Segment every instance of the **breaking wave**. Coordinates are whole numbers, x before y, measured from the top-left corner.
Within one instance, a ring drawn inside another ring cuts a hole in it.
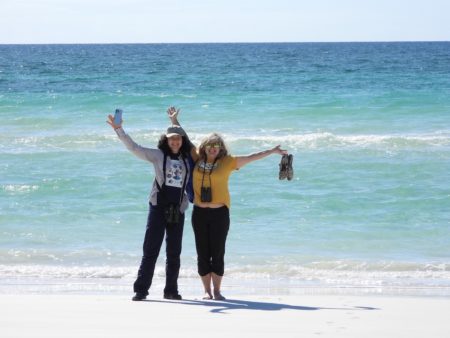
[[[224,138],[231,148],[235,146],[258,146],[280,144],[294,150],[341,149],[364,149],[407,150],[450,147],[450,132],[440,132],[429,134],[398,134],[379,135],[375,134],[343,135],[326,132],[321,132],[301,134],[296,134],[280,132],[250,132],[246,134],[223,133]],[[117,142],[120,142],[114,134],[103,135],[93,134],[83,135],[63,135],[47,136],[1,137],[0,150],[4,153],[39,153],[43,152],[80,151],[94,152],[117,149]],[[145,146],[154,147],[161,135],[160,131],[133,131],[129,133],[135,141]],[[191,133],[190,137],[194,144],[199,144],[207,133]]]

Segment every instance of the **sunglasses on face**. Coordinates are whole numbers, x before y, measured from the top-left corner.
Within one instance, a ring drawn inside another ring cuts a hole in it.
[[[209,144],[204,147],[207,149],[213,148],[217,149],[220,149],[221,147],[222,146],[218,143],[214,143],[216,144]]]

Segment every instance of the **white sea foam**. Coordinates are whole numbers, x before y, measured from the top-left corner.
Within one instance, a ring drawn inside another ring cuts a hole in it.
[[[227,141],[232,142],[249,141],[253,142],[273,144],[285,144],[299,148],[336,148],[359,147],[363,148],[372,147],[398,148],[440,146],[450,146],[450,136],[446,135],[338,135],[327,132],[321,132],[319,133],[313,133],[298,135],[293,134],[283,135],[263,135],[241,136],[227,135]]]
[[[292,149],[342,149],[369,148],[391,150],[434,148],[446,147],[450,146],[450,132],[440,132],[429,134],[389,134],[385,135],[369,134],[348,135],[336,134],[329,132],[319,132],[300,134],[284,131],[266,131],[233,133],[225,132],[221,134],[231,147],[243,144],[250,146],[255,146],[281,144]],[[107,148],[116,147],[117,138],[115,134],[86,134],[82,135],[63,135],[12,137],[5,139],[1,148],[3,153],[29,153],[71,151],[103,151]],[[154,146],[163,132],[154,130],[131,130],[130,134],[136,141],[148,146]],[[192,132],[189,135],[194,144],[199,144],[209,133]]]
[[[38,190],[39,189],[39,185],[13,184],[2,185],[2,189],[6,192],[15,194],[16,193],[27,193]]]
[[[88,267],[80,266],[47,265],[46,265],[0,265],[0,277],[29,277],[73,278],[125,278],[136,274],[135,268],[127,267],[95,266]]]
[[[283,283],[289,282],[293,284],[302,285],[357,287],[381,287],[385,286],[408,287],[435,287],[450,288],[450,266],[446,264],[435,265],[403,264],[393,264],[379,263],[374,265],[363,263],[352,264],[341,262],[322,262],[304,265],[282,265],[278,264],[237,266],[231,264],[227,266],[226,277],[233,283],[246,280],[272,281],[275,286],[278,282]],[[123,279],[127,280],[135,278],[138,266],[75,266],[53,265],[0,265],[0,279],[11,278],[43,278],[66,279]],[[198,278],[196,266],[183,266],[180,272],[180,279]],[[155,271],[155,276],[164,277],[165,266],[158,264]]]
[[[350,135],[341,135],[328,132],[322,132],[299,134],[278,130],[266,130],[258,132],[250,131],[244,133],[221,133],[227,143],[232,144],[243,142],[250,144],[286,144],[299,149],[304,148],[333,148],[338,147],[342,148],[351,147],[360,147],[383,146],[387,148],[418,147],[427,147],[431,146],[435,147],[446,146],[450,146],[450,132],[444,132],[429,134],[403,134],[381,135],[372,134]],[[194,132],[189,135],[194,144],[198,144],[210,133],[202,133]],[[159,137],[160,133],[147,133],[145,138],[151,141],[157,136]]]

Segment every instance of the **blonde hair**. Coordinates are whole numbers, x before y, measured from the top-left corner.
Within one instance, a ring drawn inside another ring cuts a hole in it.
[[[220,144],[220,150],[217,156],[217,160],[222,158],[228,155],[228,150],[226,145],[223,139],[220,135],[216,133],[212,133],[202,140],[202,141],[199,147],[199,157],[204,161],[206,161],[207,157],[205,149],[208,144],[216,144],[214,143]]]

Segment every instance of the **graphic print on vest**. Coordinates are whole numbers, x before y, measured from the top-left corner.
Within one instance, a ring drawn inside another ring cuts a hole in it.
[[[182,161],[178,160],[169,159],[168,162],[168,167],[166,172],[166,176],[165,185],[171,187],[182,188],[183,179],[181,162]]]

